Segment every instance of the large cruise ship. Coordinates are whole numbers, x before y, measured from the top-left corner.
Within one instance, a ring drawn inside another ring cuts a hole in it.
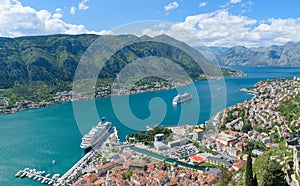
[[[182,94],[178,94],[178,95],[174,97],[172,103],[175,104],[183,103],[189,101],[192,97],[192,95],[186,92],[187,93]]]
[[[110,122],[105,121],[104,117],[103,119],[102,117],[102,121],[97,124],[96,126],[92,127],[92,128],[87,134],[82,137],[82,141],[80,145],[81,148],[85,149],[93,147],[99,142],[102,140],[104,140],[108,137],[109,133],[110,135],[112,123]]]

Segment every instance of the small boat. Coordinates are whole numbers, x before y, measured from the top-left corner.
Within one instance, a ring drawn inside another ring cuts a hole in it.
[[[147,131],[152,130],[152,128],[148,126],[146,126]]]
[[[44,178],[41,182],[42,184],[45,183],[46,178]]]
[[[24,173],[19,177],[23,178],[28,174],[26,172],[22,172]]]
[[[17,177],[21,176],[22,172],[20,169],[15,175]]]
[[[59,174],[54,174],[52,177],[52,179],[55,179],[59,177],[61,175]]]
[[[31,179],[33,176],[32,172],[31,174],[30,172],[27,176],[29,176],[27,177]]]
[[[53,165],[57,163],[56,162],[55,160],[52,160],[52,163]]]

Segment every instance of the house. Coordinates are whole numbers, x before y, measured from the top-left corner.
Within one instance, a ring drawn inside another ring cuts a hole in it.
[[[161,134],[156,134],[154,138],[155,140],[153,141],[158,142],[163,142],[165,139],[164,134],[160,133]]]
[[[162,142],[159,141],[157,142],[158,141],[154,142],[154,146],[156,150],[160,151],[168,149],[168,146]]]
[[[240,161],[238,162],[233,164],[232,167],[235,171],[237,171],[244,167],[246,167],[246,161]]]
[[[216,136],[217,138],[215,139],[224,145],[229,145],[231,141],[232,142],[234,142],[231,144],[235,144],[237,142],[237,138],[236,137],[229,134],[227,134],[223,132],[222,132]]]
[[[267,143],[271,143],[272,141],[273,140],[269,137],[265,137],[261,139],[262,143],[267,144]]]
[[[168,171],[164,171],[159,174],[158,174],[153,178],[160,184],[158,185],[163,185],[167,182],[168,178]]]
[[[194,128],[193,135],[193,139],[197,141],[201,140],[203,137],[204,130],[200,128],[196,128],[195,130]]]
[[[146,168],[146,162],[144,160],[140,159],[133,159],[129,160],[126,160],[128,161],[124,162],[123,166],[128,169],[134,169],[145,170]]]
[[[107,171],[108,170],[109,170],[115,167],[120,165],[125,162],[125,159],[122,157],[118,159],[113,161],[100,166],[97,166],[96,169],[96,173],[100,175],[106,173]]]
[[[286,140],[286,147],[292,148],[294,146],[298,146],[299,144],[298,138],[295,138],[291,140]]]
[[[217,176],[221,176],[220,175],[222,171],[218,168],[206,168],[204,171],[204,173],[209,174],[216,174]]]
[[[94,173],[93,174],[89,174],[80,180],[79,184],[78,184],[79,186],[84,185],[92,185],[99,177],[99,175]]]
[[[229,156],[237,157],[241,152],[242,151],[237,148],[231,147],[233,148],[228,148],[227,152]]]
[[[182,146],[186,144],[187,142],[187,140],[185,139],[178,139],[180,140],[172,141],[168,142],[169,149],[170,148],[172,148],[178,146]]]
[[[252,154],[259,155],[257,156],[263,155],[264,152],[260,150],[256,149],[253,149],[252,152]]]
[[[219,165],[224,167],[229,168],[232,164],[222,157],[221,158],[213,156],[208,156],[206,159],[207,162],[212,164]]]

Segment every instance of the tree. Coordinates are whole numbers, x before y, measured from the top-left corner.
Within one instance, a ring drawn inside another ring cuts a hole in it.
[[[244,124],[241,130],[242,132],[247,133],[247,132],[252,130],[253,129],[251,124],[249,123],[245,123],[247,124]]]
[[[247,161],[246,170],[246,174],[245,185],[248,186],[253,186],[254,184],[253,174],[252,169],[252,156],[251,149],[248,154]]]
[[[222,170],[220,176],[220,181],[219,179],[220,185],[220,186],[224,186],[228,185],[231,180],[232,176],[232,174],[229,174],[231,173],[227,171],[229,170]]]
[[[222,124],[219,129],[219,130],[224,131],[222,130],[226,130],[226,125],[224,124]]]
[[[265,170],[263,174],[263,180],[265,184],[265,185],[272,186],[287,186],[288,184],[285,179],[285,174],[283,170],[281,169],[283,168],[277,161],[273,160],[270,160],[266,166],[265,165]]]
[[[125,174],[125,178],[128,179],[130,179],[131,175],[132,177],[133,171],[132,170],[128,170]]]
[[[253,181],[253,186],[258,186],[258,182],[256,174],[255,174],[253,179],[254,183]]]
[[[107,161],[105,157],[102,158],[102,163],[105,164],[107,163]]]

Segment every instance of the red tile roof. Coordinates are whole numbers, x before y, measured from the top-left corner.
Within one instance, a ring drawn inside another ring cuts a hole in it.
[[[240,161],[236,163],[231,166],[237,170],[240,170],[238,169],[242,168],[246,166],[246,162],[244,161]]]

